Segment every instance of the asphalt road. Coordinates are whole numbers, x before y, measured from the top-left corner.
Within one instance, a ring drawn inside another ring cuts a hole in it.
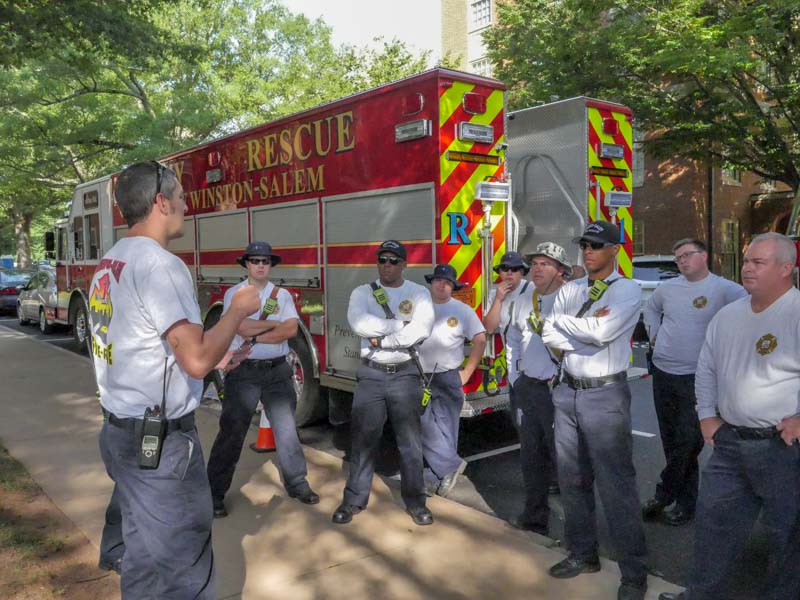
[[[506,520],[522,509],[524,492],[519,465],[519,451],[515,431],[507,413],[496,413],[462,421],[458,453],[470,463],[449,498],[455,501]],[[634,457],[641,500],[652,496],[664,462],[652,397],[652,387],[649,379],[640,379],[631,383]],[[681,585],[686,583],[693,553],[693,524],[676,528],[656,522],[645,524],[651,570],[668,581]],[[737,594],[731,600],[757,600],[767,563],[768,539],[757,524],[747,548],[731,572]],[[349,426],[333,427],[327,423],[301,429],[300,436],[303,443],[344,458],[349,447]],[[20,326],[12,316],[0,315],[0,325],[22,332],[49,344],[77,351],[68,329],[58,329],[51,335],[42,335],[35,326]],[[391,432],[387,426],[378,463],[378,473],[392,479],[398,479],[397,456],[393,448]],[[550,528],[553,544],[559,544],[563,531],[563,513],[559,496],[550,496],[552,510]],[[602,505],[597,501],[601,554],[614,559],[614,554],[602,513]],[[644,349],[634,349],[634,365],[644,367]],[[707,449],[700,458],[703,463],[709,454]]]

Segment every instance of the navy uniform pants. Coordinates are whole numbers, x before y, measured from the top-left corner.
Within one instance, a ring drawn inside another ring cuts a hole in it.
[[[653,391],[655,408],[666,461],[666,465],[661,474],[661,480],[656,488],[655,498],[667,505],[674,501],[689,514],[694,514],[698,491],[699,479],[699,469],[698,458],[703,448],[704,444],[696,411],[696,400],[694,388],[695,376],[691,374],[687,375],[676,375],[664,372],[654,366],[653,375]]]
[[[211,535],[212,519],[212,501],[197,430],[170,432],[165,439],[158,469],[140,469],[137,464],[140,442],[134,433],[106,422],[102,428],[99,442],[101,455],[108,473],[116,485],[122,517],[122,528],[125,546],[121,577],[121,595],[123,600],[216,600],[216,587]]]
[[[420,417],[422,393],[422,385],[420,376],[413,365],[407,366],[399,372],[390,374],[361,364],[357,371],[357,385],[353,401],[351,420],[351,439],[350,470],[343,497],[343,503],[361,507],[367,507],[375,465],[375,460],[385,423],[388,418],[392,424],[400,457],[401,494],[407,508],[417,508],[425,505]]]
[[[296,395],[292,382],[292,367],[286,362],[273,367],[263,367],[254,362],[244,361],[239,366],[225,376],[225,393],[219,424],[219,430],[210,453],[207,470],[213,498],[218,501],[222,500],[229,489],[255,409],[260,399],[274,433],[278,466],[285,488],[292,493],[302,493],[309,489],[306,463],[297,432],[295,419]]]
[[[555,478],[556,460],[554,437],[554,410],[551,392],[547,381],[538,380],[521,374],[512,385],[511,400],[514,421],[517,428],[520,442],[520,458],[523,481],[525,488],[525,505],[522,517],[524,521],[544,530],[548,529],[549,518],[548,489]]]
[[[122,533],[122,518],[121,509],[119,503],[119,493],[115,483],[114,489],[105,513],[105,521],[100,544],[100,555],[99,562],[101,566],[113,567],[116,562],[122,559],[125,551],[124,541]]]
[[[586,560],[595,560],[598,555],[594,489],[596,485],[604,510],[611,538],[622,575],[622,581],[640,585],[647,581],[646,547],[632,455],[632,441],[630,407],[631,395],[627,381],[585,390],[574,390],[563,383],[555,388],[553,395],[555,410],[555,438],[559,484],[565,515],[565,540],[570,556]]]
[[[458,470],[462,461],[457,452],[461,410],[464,398],[459,369],[434,374],[430,386],[432,394],[428,407],[421,417],[421,428],[423,456],[428,466],[425,470],[425,480],[437,484],[446,476]]]
[[[765,600],[797,600],[800,595],[800,567],[796,561],[800,556],[798,519],[800,515],[800,445],[787,446],[779,436],[769,439],[743,439],[730,425],[724,425],[714,434],[714,450],[703,470],[697,509],[694,562],[687,592],[687,600],[714,600],[730,597],[727,581],[734,560],[744,548],[759,513],[770,542],[770,555],[765,579],[769,582],[759,597]]]

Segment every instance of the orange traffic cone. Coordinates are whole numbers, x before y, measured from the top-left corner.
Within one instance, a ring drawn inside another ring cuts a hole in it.
[[[274,434],[268,419],[264,410],[262,410],[260,420],[259,428],[256,442],[250,445],[250,447],[254,452],[263,453],[275,451],[276,448]]]

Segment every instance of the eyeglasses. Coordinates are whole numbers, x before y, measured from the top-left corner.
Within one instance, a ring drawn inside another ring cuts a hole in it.
[[[523,270],[523,267],[517,266],[508,266],[502,265],[498,268],[500,272],[507,272],[509,271],[514,272],[518,272]]]
[[[680,255],[676,255],[674,258],[674,262],[679,263],[683,261],[684,260],[688,260],[688,258],[695,254],[697,254],[703,252],[699,250],[696,250],[692,251],[686,252]]]
[[[271,259],[269,258],[247,258],[247,262],[254,265],[264,265],[271,264]]]
[[[401,261],[400,257],[388,256],[381,256],[377,258],[379,264],[384,264],[388,263],[392,265],[398,265]]]
[[[157,161],[151,161],[156,167],[156,191],[155,196],[161,193],[162,177],[166,167]]]
[[[589,248],[593,250],[600,250],[606,247],[613,245],[614,244],[610,244],[603,242],[598,242],[580,241],[579,246],[581,250],[585,250]]]

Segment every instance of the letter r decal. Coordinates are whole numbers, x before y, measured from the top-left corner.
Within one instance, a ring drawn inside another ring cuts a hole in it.
[[[469,221],[466,214],[458,212],[451,212],[446,214],[449,220],[449,230],[450,234],[447,243],[449,245],[458,245],[456,244],[470,245],[471,241],[465,231]]]

